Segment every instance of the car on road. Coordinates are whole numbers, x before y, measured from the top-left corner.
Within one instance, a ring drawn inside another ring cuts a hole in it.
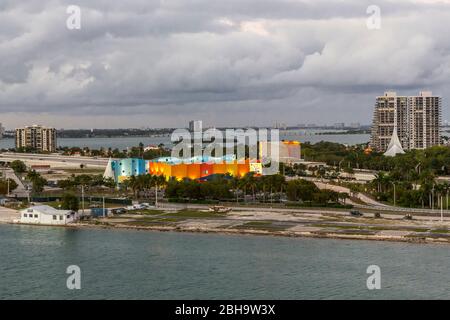
[[[406,214],[404,217],[405,220],[413,220],[413,216],[410,214]]]
[[[150,206],[146,204],[136,204],[132,205],[128,206],[127,205],[126,210],[130,211],[137,210],[141,210],[148,209]]]
[[[139,205],[145,209],[151,208],[155,206],[150,205],[152,204],[146,203],[140,203]]]
[[[114,214],[124,214],[128,211],[124,208],[114,208],[116,209],[111,209],[111,213]]]
[[[351,217],[352,216],[360,217],[364,215],[360,212],[361,211],[356,210],[351,210],[350,213]]]

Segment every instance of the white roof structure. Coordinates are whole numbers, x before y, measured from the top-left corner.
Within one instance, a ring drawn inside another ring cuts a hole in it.
[[[64,215],[69,214],[74,211],[68,210],[59,210],[47,205],[42,205],[38,206],[34,206],[21,210],[22,213],[33,212],[38,212],[42,214],[53,215]]]
[[[394,127],[393,133],[389,144],[387,150],[384,154],[386,156],[393,157],[398,154],[403,154],[405,153],[402,147],[397,134],[397,129],[398,128]]]
[[[112,167],[112,160],[110,157],[104,173],[103,176],[106,179],[110,178],[115,179],[115,176]]]

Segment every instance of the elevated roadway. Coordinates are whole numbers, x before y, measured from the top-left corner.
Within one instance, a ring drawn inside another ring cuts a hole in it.
[[[48,165],[52,168],[79,168],[81,164],[87,166],[85,167],[105,168],[108,162],[109,158],[101,158],[78,156],[66,156],[58,154],[41,154],[19,153],[6,152],[4,153],[0,153],[0,163],[9,163],[15,160],[20,160],[24,162],[27,166],[31,166]]]

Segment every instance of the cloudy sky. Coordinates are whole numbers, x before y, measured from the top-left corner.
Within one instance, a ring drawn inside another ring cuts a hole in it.
[[[148,0],[112,1],[108,0],[0,0],[0,120],[8,129],[27,124],[38,123],[64,128],[151,127],[184,127],[189,119],[202,119],[208,125],[270,125],[278,121],[286,124],[352,122],[370,123],[375,96],[380,95],[388,88],[403,94],[415,94],[426,88],[443,97],[443,119],[450,119],[448,104],[450,98],[450,1],[444,0]],[[81,7],[81,30],[71,30],[66,27],[69,4]],[[368,29],[368,5],[377,5],[381,10],[381,29]]]

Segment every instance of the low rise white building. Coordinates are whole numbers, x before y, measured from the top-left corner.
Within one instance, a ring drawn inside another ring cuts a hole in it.
[[[40,206],[34,206],[20,211],[21,215],[20,219],[20,223],[34,224],[57,225],[64,225],[75,222],[78,218],[78,214],[74,211],[68,210],[59,210],[54,208],[47,205],[42,205]]]

